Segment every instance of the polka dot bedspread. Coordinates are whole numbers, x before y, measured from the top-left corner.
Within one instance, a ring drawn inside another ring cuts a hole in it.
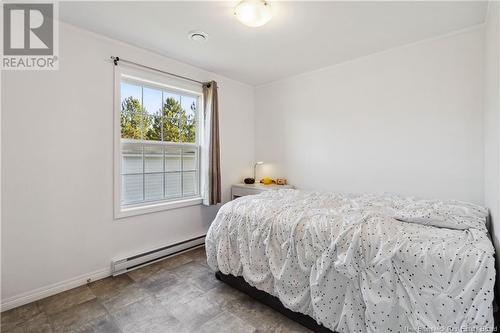
[[[251,285],[279,298],[287,308],[311,316],[319,323],[335,332],[377,332],[444,331],[450,332],[465,328],[486,331],[493,330],[492,304],[495,274],[494,251],[485,226],[487,209],[472,204],[454,201],[423,200],[396,196],[355,195],[287,190],[277,190],[239,198],[224,205],[219,211],[206,236],[207,261],[213,270],[242,277]]]

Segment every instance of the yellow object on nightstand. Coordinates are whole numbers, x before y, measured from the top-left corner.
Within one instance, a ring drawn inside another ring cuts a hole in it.
[[[274,183],[274,182],[271,178],[267,177],[264,177],[260,182],[265,185],[269,185]]]

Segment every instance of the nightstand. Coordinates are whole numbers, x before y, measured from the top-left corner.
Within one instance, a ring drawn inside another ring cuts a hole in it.
[[[283,189],[294,189],[294,186],[290,185],[278,185],[274,184],[266,185],[258,183],[259,184],[238,184],[232,185],[231,191],[232,193],[232,199],[234,199],[242,196],[258,194],[264,191]]]

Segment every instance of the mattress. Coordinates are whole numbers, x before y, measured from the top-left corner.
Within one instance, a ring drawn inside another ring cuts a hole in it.
[[[479,329],[486,331],[493,329],[494,250],[485,226],[487,210],[480,206],[454,201],[426,200],[396,196],[359,195],[288,190],[277,190],[239,198],[224,205],[219,211],[207,234],[206,247],[208,264],[215,271],[243,277],[247,283],[280,299],[286,308],[311,316],[319,323],[335,332],[401,332],[429,330]]]

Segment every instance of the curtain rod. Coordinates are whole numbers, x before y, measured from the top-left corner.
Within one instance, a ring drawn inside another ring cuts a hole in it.
[[[210,87],[210,83],[208,82],[203,82],[187,77],[165,71],[151,67],[137,63],[132,61],[126,60],[117,56],[110,56],[113,61],[115,66],[117,66],[119,61],[137,66],[151,70],[175,77],[193,82],[203,85],[207,84],[208,87]]]

